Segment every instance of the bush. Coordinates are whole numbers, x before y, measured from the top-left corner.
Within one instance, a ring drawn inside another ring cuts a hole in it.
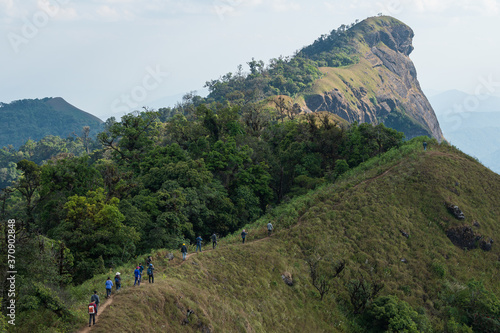
[[[375,322],[376,326],[386,331],[393,332],[402,332],[415,333],[427,330],[428,325],[428,321],[425,315],[419,315],[407,302],[400,300],[395,296],[384,296],[382,297],[378,297],[371,305],[368,310],[368,314]]]

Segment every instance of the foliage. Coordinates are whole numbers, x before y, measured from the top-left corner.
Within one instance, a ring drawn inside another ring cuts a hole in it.
[[[392,332],[402,332],[415,333],[423,331],[419,325],[419,324],[423,319],[407,302],[400,300],[394,296],[382,296],[374,300],[368,310],[368,315],[372,317],[377,326],[385,331]]]
[[[44,98],[42,99],[31,99],[17,100],[10,103],[0,103],[0,147],[8,147],[10,144],[14,149],[18,149],[29,140],[36,141],[48,136],[59,137],[64,138],[76,136],[78,141],[84,138],[82,131],[84,126],[89,126],[89,131],[86,137],[91,142],[101,129],[102,121],[96,117],[84,112],[69,104],[61,98]]]

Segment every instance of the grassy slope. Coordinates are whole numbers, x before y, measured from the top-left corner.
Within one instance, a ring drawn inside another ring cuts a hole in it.
[[[427,153],[422,151],[420,141],[373,160],[348,174],[343,180],[306,195],[276,209],[269,215],[251,226],[248,243],[241,245],[238,234],[224,239],[217,250],[191,256],[182,266],[178,257],[169,263],[162,259],[166,251],[159,251],[155,262],[158,269],[155,286],[146,284],[138,288],[125,287],[114,299],[113,303],[102,315],[93,331],[150,332],[170,331],[194,332],[209,327],[212,332],[336,332],[356,330],[345,305],[346,294],[344,285],[357,271],[370,272],[386,284],[381,294],[394,294],[432,317],[442,284],[447,281],[463,284],[472,278],[482,280],[487,289],[499,295],[499,248],[495,243],[491,252],[478,250],[464,251],[451,244],[444,232],[448,227],[465,223],[471,225],[473,220],[479,221],[481,226],[477,231],[494,239],[500,232],[499,216],[500,198],[496,190],[500,187],[500,177],[452,147],[432,145]],[[322,303],[313,287],[299,245],[305,243],[315,244],[320,252],[331,253],[334,257],[347,259],[347,272]],[[444,209],[445,200],[459,205],[466,215],[464,223],[456,220]],[[266,219],[271,219],[278,230],[271,238],[265,238]],[[284,284],[280,276],[285,272],[292,273],[295,284],[292,288]],[[195,310],[188,325],[181,325],[188,308]],[[124,285],[129,287],[132,281],[129,273],[125,275]],[[444,267],[445,274],[435,274],[435,266]],[[400,228],[411,235],[408,239],[400,234]]]

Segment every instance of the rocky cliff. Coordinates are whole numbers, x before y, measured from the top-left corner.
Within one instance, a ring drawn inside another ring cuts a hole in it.
[[[350,122],[366,122],[375,124],[382,123],[405,133],[407,138],[423,135],[428,135],[441,141],[443,137],[438,121],[432,107],[422,91],[419,84],[415,67],[409,56],[413,49],[412,40],[414,33],[412,29],[403,23],[391,17],[375,17],[364,20],[347,30],[349,45],[359,57],[359,61],[355,65],[334,68],[330,67],[324,67],[320,68],[324,76],[313,84],[312,93],[304,96],[305,106],[306,111],[328,111],[338,115]]]

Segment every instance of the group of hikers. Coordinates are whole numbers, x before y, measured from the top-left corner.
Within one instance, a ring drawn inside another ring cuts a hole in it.
[[[91,326],[91,322],[94,326],[100,300],[96,290],[91,297],[91,302],[88,306],[89,320],[89,327]],[[109,276],[105,282],[106,294],[106,298],[109,298],[111,295],[113,284],[117,292],[121,287],[121,273],[117,272],[114,278],[115,284]],[[148,256],[146,260],[147,272],[149,279],[149,283],[154,283],[154,267],[152,261],[152,257]],[[134,286],[140,285],[144,268],[141,262],[134,271]],[[203,239],[199,235],[196,239],[196,252],[201,251],[201,247]],[[181,249],[183,261],[185,261],[187,256],[187,247],[185,243],[183,243]],[[215,232],[210,238],[211,238],[213,249],[217,247],[218,243],[217,242],[218,238]],[[242,243],[245,243],[245,240],[248,233],[244,228],[241,234]],[[271,222],[267,223],[268,236],[271,236],[273,229]]]

